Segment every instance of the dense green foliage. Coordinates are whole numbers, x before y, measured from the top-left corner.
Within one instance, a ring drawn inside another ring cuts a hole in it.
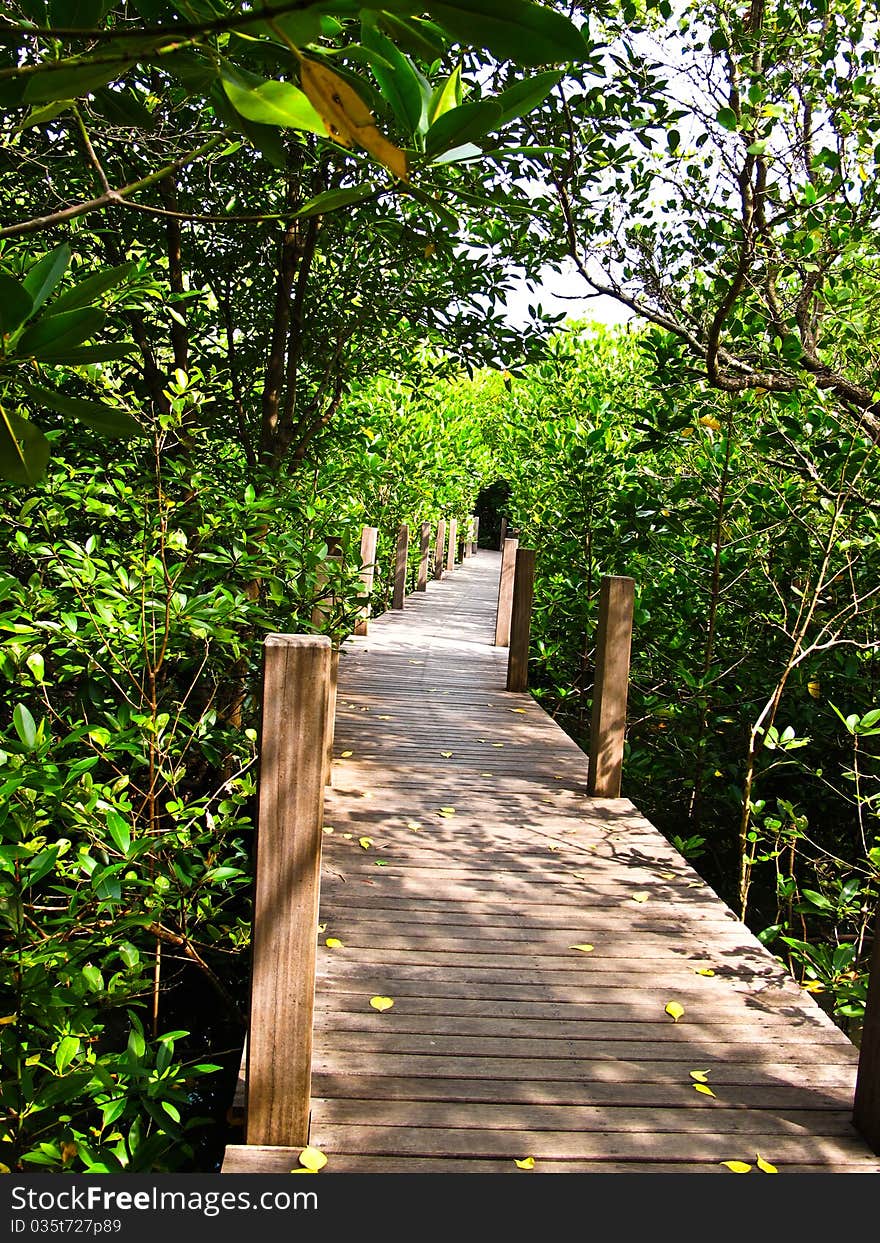
[[[827,989],[839,1017],[858,1018],[865,991],[863,943],[874,913],[880,876],[877,628],[880,617],[880,464],[873,444],[821,397],[731,397],[676,381],[674,340],[667,335],[559,337],[547,361],[509,384],[491,437],[511,488],[510,515],[525,541],[538,549],[538,580],[534,634],[537,692],[561,722],[582,741],[588,736],[594,630],[601,575],[628,574],[636,580],[636,608],[624,790],[716,884],[811,987]]]

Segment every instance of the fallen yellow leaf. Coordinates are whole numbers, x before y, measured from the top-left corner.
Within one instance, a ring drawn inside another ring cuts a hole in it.
[[[568,949],[577,950],[586,953],[592,952],[594,948],[593,944],[586,943],[584,944],[578,944],[569,946]]]
[[[370,999],[371,1007],[380,1012],[390,1009],[394,1004],[393,998],[382,996],[375,996]]]
[[[323,833],[331,835],[335,832],[334,828],[329,826],[324,826],[322,830]]]
[[[406,154],[391,143],[377,129],[370,109],[346,81],[317,61],[300,58],[300,82],[303,90],[327,127],[329,136],[344,146],[350,147],[353,143],[367,150],[373,155],[400,180],[408,181],[408,164]],[[411,665],[424,663],[419,661],[410,661]]]
[[[327,947],[332,949],[337,948],[344,948],[344,943],[339,939],[334,937],[326,938],[325,944]]]
[[[524,714],[527,710],[523,708],[513,708],[509,711],[516,713]],[[492,705],[487,705],[490,706]]]
[[[383,720],[389,720],[394,719],[389,715],[378,715],[376,719]]]
[[[341,758],[350,758],[354,753],[350,750],[346,750],[341,753]]]
[[[453,752],[445,751],[440,753],[443,758],[450,758],[453,756]]]
[[[327,927],[327,923],[323,923],[318,925],[318,931],[320,935],[326,932]]]
[[[408,821],[406,827],[415,832],[420,831],[422,827],[421,823],[416,821]]]
[[[455,808],[449,807],[442,807],[437,810],[439,815],[447,818],[455,815]]]
[[[552,845],[548,845],[548,850],[552,851],[550,852],[555,852],[559,851],[560,847],[558,845],[554,845],[550,844]]]
[[[697,1082],[692,1085],[695,1091],[708,1096],[715,1098],[716,1095],[710,1087],[703,1083]]]
[[[698,1083],[706,1083],[708,1077],[709,1071],[695,1070],[691,1070],[689,1073],[690,1077]]]
[[[752,1166],[744,1162],[735,1160],[726,1160],[719,1163],[729,1168],[733,1172],[739,1174],[745,1174],[751,1172]]]
[[[494,775],[490,772],[482,772],[480,775],[483,777],[491,777]]]
[[[675,1001],[669,1001],[665,1007],[665,1011],[676,1023],[684,1014],[684,1009],[681,1004]]]
[[[639,891],[631,895],[631,898],[634,902],[641,903],[647,902],[651,896],[649,892],[645,891]]]
[[[515,1158],[514,1160],[517,1167],[524,1170],[530,1170],[534,1168],[535,1164],[535,1158],[531,1156],[528,1156],[520,1160]]]
[[[694,973],[702,976],[711,977],[715,975],[715,971],[710,968],[695,968]]]
[[[358,838],[358,843],[362,849],[367,850],[373,845],[374,839],[366,836]]]
[[[299,1156],[299,1160],[302,1167],[307,1170],[315,1172],[326,1166],[328,1159],[326,1155],[319,1149],[311,1147],[306,1147],[301,1152]]]
[[[496,743],[492,743],[492,746],[496,748],[503,748],[505,744],[500,742],[494,742]]]
[[[761,1171],[768,1174],[777,1174],[778,1170],[776,1166],[767,1161],[758,1153],[756,1156],[756,1164]]]

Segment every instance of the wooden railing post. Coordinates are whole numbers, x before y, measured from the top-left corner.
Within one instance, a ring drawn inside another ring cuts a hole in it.
[[[510,630],[510,642],[508,664],[507,691],[524,692],[528,685],[528,660],[532,606],[533,602],[536,552],[532,549],[516,548],[516,555]]]
[[[880,1154],[880,911],[877,912],[874,923],[874,936],[869,967],[869,978],[864,1020],[861,1034],[859,1059],[854,1101],[853,1124],[874,1152]]]
[[[441,580],[443,576],[446,523],[445,519],[441,518],[438,520],[435,545],[434,576],[435,580]]]
[[[332,780],[332,771],[333,749],[335,734],[336,713],[338,694],[339,647],[335,644],[331,650],[327,716],[324,753],[324,785],[330,785]]]
[[[332,642],[327,636],[270,634],[265,639],[252,961],[252,982],[247,1057],[247,1144],[297,1147],[308,1142],[316,948],[324,790],[324,764]]]
[[[392,600],[392,610],[403,610],[405,600],[408,563],[409,535],[409,525],[404,523],[398,527]]]
[[[362,527],[360,550],[360,574],[362,585],[362,594],[368,596],[372,593],[374,580],[378,527]],[[360,615],[355,625],[355,635],[364,635],[368,634],[368,621],[370,614],[370,606],[367,602],[362,608]]]
[[[457,519],[451,518],[449,521],[449,530],[447,548],[446,569],[450,571],[454,569],[457,549]]]
[[[500,539],[499,548],[503,551],[505,540],[507,536],[508,521],[506,516],[501,516],[501,522]]]
[[[510,538],[503,543],[497,608],[496,613],[495,646],[504,647],[510,646],[511,615],[518,540]]]
[[[425,592],[427,588],[428,565],[430,545],[431,524],[427,522],[423,522],[420,529],[420,551],[416,587],[416,592]]]
[[[478,543],[480,520],[479,516],[475,515],[473,519],[472,537],[471,550],[472,554],[476,554],[478,550]]]
[[[628,577],[606,576],[601,580],[600,603],[595,662],[595,680],[591,724],[588,781],[588,794],[599,798],[616,798],[620,795],[634,603],[634,580]]]

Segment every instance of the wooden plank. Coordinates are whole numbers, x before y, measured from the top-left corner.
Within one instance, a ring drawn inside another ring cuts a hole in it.
[[[315,929],[318,907],[324,786],[324,759],[331,648],[328,637],[269,634],[265,641],[259,806],[256,861],[252,983],[248,1052],[248,1142],[261,1144],[302,1142],[308,1133],[315,962]]]
[[[446,528],[446,520],[441,517],[438,521],[435,542],[434,567],[434,576],[435,580],[442,580],[444,569],[444,555]]]
[[[506,689],[511,692],[524,692],[528,685],[528,663],[532,605],[534,592],[535,550],[517,547],[516,557],[510,632],[510,640]]]
[[[362,586],[362,594],[368,597],[372,592],[373,588],[376,560],[376,551],[378,535],[378,528],[374,527],[364,526],[361,533],[360,552],[360,574]],[[354,631],[356,635],[364,636],[368,634],[370,611],[369,603],[365,603],[361,609]]]
[[[511,615],[518,539],[504,539],[502,545],[502,556],[497,603],[494,646],[508,648],[510,641]]]
[[[634,579],[618,576],[605,576],[601,583],[595,665],[596,669],[590,736],[588,791],[592,797],[615,798],[620,794],[634,602]]]
[[[331,650],[328,691],[328,700],[324,749],[324,786],[331,785],[338,696],[339,648],[335,644]]]
[[[392,604],[392,610],[403,610],[406,594],[409,541],[409,525],[404,523],[399,526],[397,536],[393,585]]]
[[[669,1148],[671,1140],[657,1139],[653,1133],[623,1132],[605,1133],[531,1130],[497,1131],[486,1129],[407,1127],[386,1127],[378,1124],[360,1126],[336,1124],[312,1127],[311,1143],[327,1152],[386,1154],[392,1156],[506,1157],[516,1159],[528,1154],[541,1161],[562,1159],[639,1161],[661,1158]],[[756,1150],[779,1164],[794,1160],[812,1162],[840,1160],[869,1163],[865,1158],[863,1145],[850,1137],[808,1134],[783,1136],[765,1129],[733,1143],[734,1156],[746,1155],[753,1163]],[[675,1134],[674,1148],[681,1161],[719,1162],[731,1157],[731,1136],[710,1134]]]
[[[422,522],[420,529],[420,547],[416,586],[416,592],[426,592],[427,587],[431,526],[430,522]]]
[[[448,538],[446,562],[446,569],[451,572],[455,566],[458,548],[457,525],[457,519],[451,517],[448,524]]]
[[[875,915],[874,934],[869,971],[869,982],[861,1040],[857,1081],[854,1100],[853,1123],[875,1153],[880,1153],[880,916]]]

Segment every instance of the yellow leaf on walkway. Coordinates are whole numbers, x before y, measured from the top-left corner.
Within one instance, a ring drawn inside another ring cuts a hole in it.
[[[711,968],[695,968],[693,973],[700,975],[700,976],[711,977],[715,975],[715,971]]]
[[[720,1163],[728,1168],[733,1172],[739,1174],[745,1174],[751,1172],[752,1166],[744,1162],[736,1160],[720,1161]]]
[[[651,895],[646,891],[639,891],[631,895],[631,899],[635,902],[640,903],[644,903],[648,901]]]
[[[333,949],[338,948],[344,948],[344,943],[339,938],[331,937],[326,939],[325,945],[329,948]]]
[[[695,1070],[690,1070],[689,1074],[691,1078],[698,1083],[706,1083],[708,1077],[709,1071]]]
[[[516,713],[524,714],[527,710],[523,708],[513,708],[509,711]]]
[[[383,1012],[391,1008],[394,1004],[393,998],[384,996],[375,996],[370,999],[370,1006],[379,1012]]]
[[[408,181],[408,164],[406,154],[386,139],[376,127],[371,111],[354,89],[341,77],[317,61],[300,58],[300,78],[302,89],[326,125],[329,135],[343,146],[350,147],[353,143],[371,153],[400,180]],[[422,661],[410,661],[411,664],[422,664]]]
[[[326,1155],[319,1149],[312,1147],[306,1147],[300,1154],[299,1158],[301,1166],[305,1169],[311,1171],[317,1171],[327,1165],[328,1159]]]
[[[330,826],[324,826],[322,830],[323,833],[331,835],[335,832],[334,828]]]
[[[531,1156],[528,1156],[520,1160],[514,1158],[514,1162],[517,1167],[524,1170],[530,1170],[534,1168],[535,1164],[535,1158]]]
[[[438,814],[443,817],[449,818],[455,815],[455,808],[451,807],[442,807],[438,809]]]
[[[350,758],[354,753],[350,750],[346,750],[341,753],[341,758]]]
[[[505,744],[500,742],[494,742],[496,743],[492,743],[492,746],[496,748],[503,748]]]
[[[703,1083],[697,1082],[692,1085],[695,1091],[708,1096],[715,1098],[716,1095],[710,1087]]]
[[[778,1170],[776,1166],[767,1161],[758,1153],[756,1156],[756,1162],[759,1169],[763,1172],[769,1174],[777,1174]]]
[[[362,849],[367,850],[373,845],[374,839],[366,836],[363,836],[358,839],[358,843]]]
[[[413,831],[417,832],[421,830],[422,824],[419,822],[412,820],[408,821],[406,827]]]
[[[569,949],[576,950],[586,953],[592,952],[594,948],[593,944],[586,943],[584,944],[578,944],[569,946]]]
[[[669,1001],[665,1007],[665,1011],[676,1023],[684,1014],[684,1009],[681,1004],[675,1001]]]
[[[394,719],[389,715],[378,715],[375,719],[382,720],[389,720]]]
[[[453,753],[449,751],[445,751],[440,753],[443,758],[451,758],[453,755]]]
[[[490,772],[481,772],[480,776],[489,778],[493,776],[494,775]]]

